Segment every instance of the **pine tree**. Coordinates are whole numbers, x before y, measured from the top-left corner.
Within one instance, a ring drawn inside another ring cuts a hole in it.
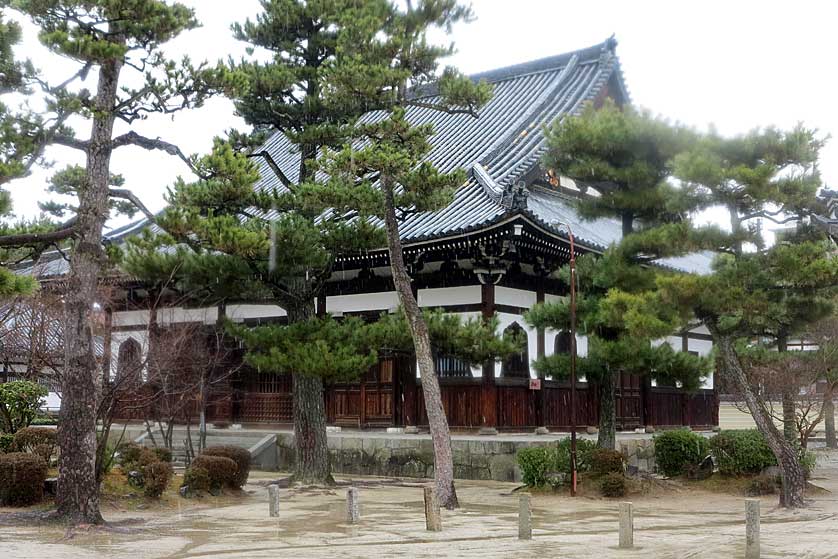
[[[824,309],[838,282],[838,263],[823,233],[800,226],[797,233],[767,247],[759,227],[760,219],[780,223],[801,222],[817,208],[816,193],[820,183],[817,167],[818,155],[823,142],[814,131],[799,127],[787,132],[774,129],[757,130],[740,137],[722,138],[710,133],[693,148],[675,159],[675,174],[703,197],[726,208],[730,219],[728,233],[707,235],[698,227],[686,227],[665,240],[652,232],[636,244],[646,253],[673,254],[701,248],[713,249],[719,253],[711,274],[660,277],[657,284],[668,304],[692,312],[711,332],[718,357],[718,369],[725,386],[741,395],[776,458],[783,473],[783,489],[780,501],[786,507],[804,506],[805,479],[797,448],[774,424],[764,396],[749,382],[747,365],[740,350],[741,345],[752,344],[767,335],[773,337],[797,334],[803,327],[807,314],[803,309]],[[808,314],[813,320],[824,314],[821,310]]]
[[[672,159],[689,145],[694,135],[691,131],[630,107],[618,107],[609,98],[600,109],[589,104],[581,114],[558,120],[549,127],[546,134],[549,149],[543,161],[553,176],[570,177],[583,193],[576,203],[583,218],[615,217],[621,220],[623,239],[602,256],[581,258],[578,276],[584,301],[580,308],[581,332],[589,337],[589,355],[579,363],[587,379],[600,387],[600,405],[599,446],[614,449],[616,442],[615,390],[620,373],[639,374],[658,380],[679,381],[685,389],[696,389],[707,368],[706,360],[672,350],[668,344],[653,347],[652,342],[686,326],[679,315],[657,304],[655,290],[655,277],[664,271],[642,259],[630,246],[634,232],[669,223],[677,228],[685,212],[700,205],[700,198],[688,189],[676,189],[668,183],[672,173]],[[568,330],[568,303],[553,303],[535,308],[527,316],[535,327]],[[546,373],[562,378],[568,374],[568,356],[556,355],[541,359],[535,366]]]
[[[400,9],[389,1],[387,12],[369,16],[367,28],[356,28],[356,35],[343,35],[338,42],[339,58],[334,74],[335,96],[338,100],[360,99],[362,104],[381,111],[379,119],[357,124],[355,132],[358,142],[329,152],[319,161],[319,167],[335,182],[347,185],[352,195],[341,198],[322,188],[311,193],[327,201],[341,214],[357,212],[378,217],[384,224],[394,285],[410,329],[417,359],[434,450],[436,492],[441,504],[450,509],[458,506],[453,479],[453,456],[447,419],[443,408],[438,379],[434,367],[433,351],[428,325],[417,303],[404,259],[399,227],[406,212],[436,210],[450,203],[453,193],[466,179],[464,171],[441,172],[424,159],[431,147],[432,125],[413,126],[406,118],[406,108],[418,106],[448,114],[468,114],[477,117],[477,110],[490,98],[491,90],[487,84],[473,82],[450,67],[438,73],[439,59],[452,53],[452,47],[440,47],[428,43],[427,32],[434,28],[449,30],[454,23],[470,19],[471,12],[454,0],[422,0]],[[423,88],[432,82],[435,95],[422,94]],[[345,15],[352,18],[357,16],[350,11]]]
[[[616,443],[616,420],[615,389],[620,374],[636,374],[671,385],[678,382],[685,391],[696,390],[710,369],[710,360],[684,352],[676,351],[667,343],[656,345],[652,343],[686,326],[682,316],[660,302],[655,285],[656,278],[662,271],[626,259],[617,249],[611,249],[602,256],[587,255],[578,259],[579,290],[582,294],[577,310],[579,333],[588,337],[588,354],[578,360],[578,374],[585,377],[587,381],[600,387],[600,404],[598,446],[614,450]],[[534,327],[567,332],[570,326],[569,301],[539,304],[526,314],[526,320]],[[535,361],[536,371],[554,379],[566,379],[570,372],[570,354],[554,354]],[[569,279],[568,269],[562,269],[562,277]]]
[[[165,59],[158,47],[197,23],[189,7],[159,0],[15,0],[12,7],[31,19],[38,28],[40,41],[74,68],[68,79],[57,85],[32,74],[26,82],[44,96],[46,111],[34,120],[21,118],[13,122],[18,132],[23,131],[26,139],[14,145],[24,147],[24,159],[16,161],[24,167],[37,160],[47,145],[59,145],[80,151],[87,157],[83,172],[71,169],[62,178],[70,179],[78,199],[71,220],[49,231],[6,236],[0,240],[1,246],[27,246],[70,242],[70,269],[65,296],[64,336],[66,365],[61,378],[62,407],[58,435],[60,450],[58,494],[58,515],[72,523],[101,523],[95,468],[96,448],[96,400],[99,383],[90,316],[97,295],[98,279],[106,258],[102,245],[102,228],[109,214],[109,202],[117,197],[145,210],[136,195],[126,189],[113,188],[110,160],[114,150],[131,145],[177,155],[189,163],[177,147],[160,139],[145,138],[133,131],[114,135],[116,121],[129,125],[154,113],[168,114],[200,105],[209,96],[238,84],[225,68],[196,67],[187,58],[178,63]],[[69,117],[81,118],[91,127],[87,139],[78,138],[67,124]],[[96,76],[96,91],[90,91],[81,84],[91,73]],[[127,80],[131,71],[137,71],[134,79]]]

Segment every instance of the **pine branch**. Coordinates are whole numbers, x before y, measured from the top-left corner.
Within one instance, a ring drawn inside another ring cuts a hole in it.
[[[141,212],[142,212],[151,223],[157,224],[156,216],[150,211],[134,193],[127,189],[117,189],[111,188],[109,191],[109,196],[113,198],[117,198],[129,201]]]
[[[149,138],[132,131],[112,139],[112,148],[115,149],[129,145],[133,145],[150,151],[159,150],[180,158],[190,169],[194,173],[202,179],[208,179],[209,177],[201,173],[190,158],[185,155],[179,147],[174,144],[165,141],[158,138]]]
[[[52,139],[52,143],[82,151],[86,151],[89,146],[89,141],[80,140],[68,135],[56,134]]]
[[[405,102],[406,105],[414,106],[420,108],[425,108],[451,115],[465,114],[470,116],[475,119],[479,118],[479,114],[474,110],[470,108],[454,109],[441,104],[431,103],[408,99]]]
[[[51,244],[71,238],[77,233],[78,227],[76,218],[68,222],[60,229],[48,232],[25,233],[0,236],[0,247],[14,247],[44,244]]]

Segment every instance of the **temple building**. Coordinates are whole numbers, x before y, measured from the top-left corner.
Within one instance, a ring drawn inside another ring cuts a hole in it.
[[[588,103],[599,105],[608,97],[621,106],[630,102],[613,38],[593,47],[474,75],[493,84],[495,94],[476,119],[466,115],[444,115],[414,106],[407,111],[412,123],[434,123],[436,131],[429,159],[442,171],[465,168],[469,177],[449,206],[439,211],[409,215],[401,224],[402,239],[420,306],[468,316],[497,315],[503,332],[520,332],[528,341],[520,354],[476,369],[449,356],[439,355],[437,363],[448,420],[453,429],[488,428],[526,430],[536,427],[564,428],[570,425],[569,403],[569,382],[539,378],[529,364],[538,356],[571,351],[569,333],[531,329],[523,319],[523,313],[539,302],[566,297],[566,287],[554,277],[554,272],[569,261],[571,231],[578,254],[600,253],[621,238],[621,224],[615,219],[582,220],[575,208],[575,199],[584,195],[572,181],[551,175],[540,163],[547,146],[542,128],[560,117],[577,113]],[[421,388],[412,359],[397,355],[386,355],[360,382],[327,386],[326,400],[329,423],[360,428],[427,425]],[[622,375],[617,390],[617,428],[630,429],[646,425],[707,427],[718,424],[718,399],[710,378],[698,392],[688,393],[676,387],[656,386],[644,376]],[[317,310],[334,316],[375,315],[396,309],[398,302],[391,280],[387,249],[383,248],[337,260],[325,294],[317,301]],[[291,379],[239,367],[213,396],[209,422],[288,424],[292,422]],[[151,314],[144,301],[144,286],[123,277],[108,278],[119,302],[106,311],[103,356],[113,370],[146,347]],[[285,311],[276,305],[255,301],[227,301],[222,312],[233,320],[254,324],[284,321]],[[219,316],[218,306],[174,306],[154,312],[157,324],[194,323],[214,327]],[[300,159],[282,134],[275,134],[263,147],[293,182]],[[675,333],[663,342],[681,350],[707,355],[712,345],[706,329]],[[598,404],[597,389],[583,381],[578,384],[580,405],[578,425],[597,425]],[[711,260],[706,254],[659,261],[657,265],[692,273],[708,271]],[[34,270],[45,282],[58,281],[66,271],[66,261],[58,257],[39,262]],[[143,220],[108,233],[107,242],[117,244],[149,225]],[[271,188],[277,179],[264,161],[259,187]],[[581,336],[576,345],[584,356],[587,341]]]

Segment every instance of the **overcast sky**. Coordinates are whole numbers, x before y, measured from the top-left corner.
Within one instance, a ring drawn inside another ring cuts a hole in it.
[[[713,122],[722,134],[739,134],[758,126],[775,125],[788,128],[800,122],[838,137],[838,113],[834,101],[838,83],[834,29],[838,11],[831,1],[774,2],[770,1],[655,1],[475,0],[472,4],[478,20],[455,28],[453,38],[459,51],[450,62],[469,74],[574,50],[598,43],[614,33],[619,43],[617,49],[633,102],[671,119],[703,128]],[[184,34],[167,46],[167,52],[177,57],[187,53],[195,60],[224,58],[243,54],[244,46],[232,39],[229,24],[259,13],[258,0],[183,0],[195,8],[203,28]],[[186,153],[208,151],[213,136],[244,124],[234,116],[231,102],[219,99],[175,118],[154,118],[138,125],[138,132],[178,143]],[[163,194],[176,176],[189,174],[184,165],[173,157],[132,147],[117,151],[111,171],[125,175],[126,183],[155,211],[163,207]],[[45,199],[44,186],[53,169],[41,171],[11,186],[18,216],[34,217],[38,215],[37,201]],[[56,82],[67,76],[70,63],[50,56],[38,44],[30,27],[20,53],[29,57]],[[830,142],[822,154],[821,170],[827,185],[838,185],[838,139]],[[83,162],[70,149],[54,148],[47,152],[58,168],[70,162]]]

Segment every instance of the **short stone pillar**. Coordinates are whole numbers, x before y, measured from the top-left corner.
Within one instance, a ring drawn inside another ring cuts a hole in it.
[[[746,559],[759,559],[761,554],[760,547],[760,499],[745,499],[746,525],[746,540],[745,555]]]
[[[440,508],[434,487],[428,486],[424,488],[424,506],[426,522],[426,531],[442,531]]]
[[[279,517],[279,507],[280,503],[279,494],[279,485],[275,484],[268,485],[269,517]]]
[[[619,548],[624,549],[628,549],[633,548],[633,506],[631,502],[622,502],[619,506]]]
[[[359,493],[358,488],[351,487],[347,490],[346,499],[346,514],[347,522],[351,524],[357,524],[360,520]]]
[[[532,539],[532,516],[530,495],[522,492],[519,497],[518,536],[520,540],[528,540]]]

